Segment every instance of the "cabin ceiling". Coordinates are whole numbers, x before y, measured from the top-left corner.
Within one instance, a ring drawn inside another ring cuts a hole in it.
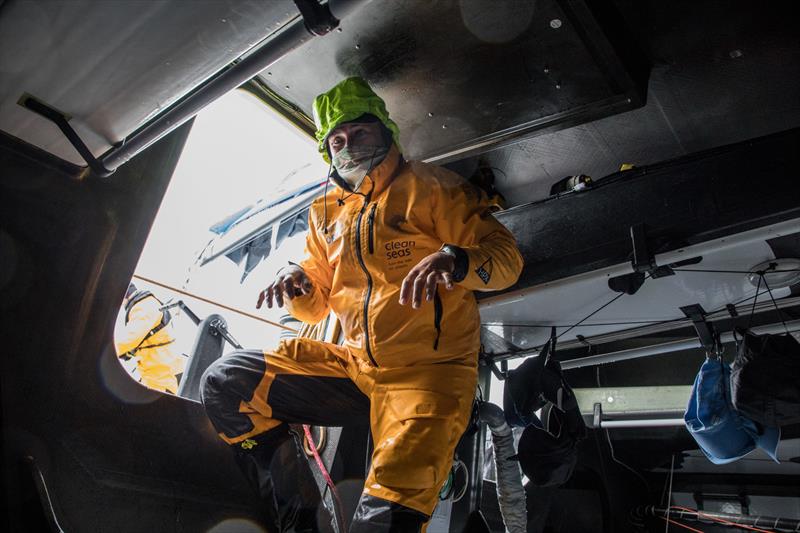
[[[598,178],[617,170],[620,163],[645,164],[800,126],[800,41],[796,40],[790,2],[771,2],[768,9],[758,2],[672,2],[620,0],[607,4],[575,0],[497,1],[489,4],[481,0],[409,1],[374,0],[342,22],[341,31],[313,39],[260,74],[273,93],[309,114],[312,97],[345,76],[364,75],[385,99],[402,130],[407,157],[448,160],[455,169],[469,175],[481,155],[496,169],[497,186],[513,206],[546,196],[553,181],[582,172]],[[73,163],[85,164],[54,125],[16,104],[28,92],[66,114],[96,157],[102,154],[182,96],[298,15],[292,0],[212,0],[191,2],[117,0],[113,2],[8,0],[0,4],[0,130]],[[616,9],[598,12],[598,5]]]
[[[298,11],[291,0],[193,0],[187,3],[164,0],[125,0],[103,1],[79,0],[8,0],[0,5],[0,130],[75,164],[86,165],[55,125],[17,104],[23,94],[30,94],[71,117],[71,124],[96,157],[104,153],[155,115],[240,56],[254,45],[296,16]]]
[[[643,166],[703,150],[754,138],[800,126],[800,41],[796,36],[790,2],[771,2],[768,9],[758,2],[670,2],[625,0],[615,2],[625,24],[651,64],[646,105],[641,108],[564,130],[535,137],[484,155],[497,170],[498,187],[506,196],[512,206],[548,196],[550,185],[566,176],[586,173],[596,179],[617,171],[622,162]]]

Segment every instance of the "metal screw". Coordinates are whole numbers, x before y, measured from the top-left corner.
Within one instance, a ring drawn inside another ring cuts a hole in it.
[[[360,48],[360,44],[356,44],[355,47],[356,50],[359,50]]]
[[[286,84],[285,89],[289,90],[291,88],[289,87],[291,86],[287,85]]]
[[[550,71],[549,67],[547,66],[546,65],[543,69],[543,72],[546,74],[548,74]]]
[[[442,124],[442,129],[447,129],[447,124]]]
[[[428,117],[432,117],[435,115],[431,112],[428,112]]]
[[[338,29],[337,27],[337,32],[342,33],[343,31],[343,30],[340,26]]]
[[[557,89],[561,89],[562,86],[561,86],[560,82],[558,82],[555,84],[555,88]]]
[[[736,59],[741,57],[745,54],[739,49],[735,49],[730,52],[729,55],[732,59]]]
[[[562,26],[562,22],[560,19],[556,18],[551,20],[549,24],[551,28],[556,29],[560,28]]]

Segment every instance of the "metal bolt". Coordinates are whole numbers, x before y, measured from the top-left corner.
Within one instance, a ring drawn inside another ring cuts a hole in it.
[[[288,86],[287,84],[285,87],[286,90],[289,90],[290,88],[289,84]]]
[[[612,396],[608,396],[607,398],[607,402],[612,403],[614,402],[614,398]]]
[[[557,89],[561,89],[562,86],[561,86],[560,82],[558,82],[555,84],[555,88]]]
[[[550,71],[549,67],[547,66],[546,65],[543,69],[543,72],[546,74],[548,74]]]
[[[356,44],[355,47],[356,50],[359,50],[360,48],[360,44]]]
[[[740,49],[736,49],[729,52],[729,56],[733,59],[736,59],[741,57],[744,55],[742,51]]]
[[[227,20],[223,18],[222,20],[221,18],[221,22],[223,23],[226,23],[227,21]]]
[[[428,117],[432,117],[434,116],[433,112],[428,112]]]
[[[442,129],[447,129],[447,124],[442,124]]]
[[[556,29],[560,28],[562,26],[562,22],[560,19],[556,18],[551,20],[549,24],[551,28]]]
[[[342,33],[343,31],[343,30],[340,26],[338,29],[337,27],[337,32]]]

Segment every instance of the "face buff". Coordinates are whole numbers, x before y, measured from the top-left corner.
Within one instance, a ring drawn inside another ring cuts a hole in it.
[[[341,150],[333,156],[332,163],[340,177],[350,186],[353,192],[358,190],[367,174],[375,167],[381,163],[389,151],[389,147],[382,145],[355,145]]]

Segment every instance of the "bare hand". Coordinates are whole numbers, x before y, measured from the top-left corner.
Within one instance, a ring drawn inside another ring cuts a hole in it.
[[[405,305],[410,301],[414,309],[420,308],[423,290],[424,290],[427,302],[433,299],[438,284],[444,284],[448,290],[452,290],[453,286],[452,273],[455,267],[455,260],[452,255],[441,252],[435,252],[422,259],[416,266],[412,268],[402,283],[399,301],[400,305]]]
[[[283,307],[284,303],[284,298],[293,299],[298,296],[310,294],[313,288],[311,282],[302,269],[298,266],[293,265],[279,271],[274,281],[264,290],[260,292],[256,306],[259,310],[266,299],[268,309],[273,307],[273,297],[278,307]]]

